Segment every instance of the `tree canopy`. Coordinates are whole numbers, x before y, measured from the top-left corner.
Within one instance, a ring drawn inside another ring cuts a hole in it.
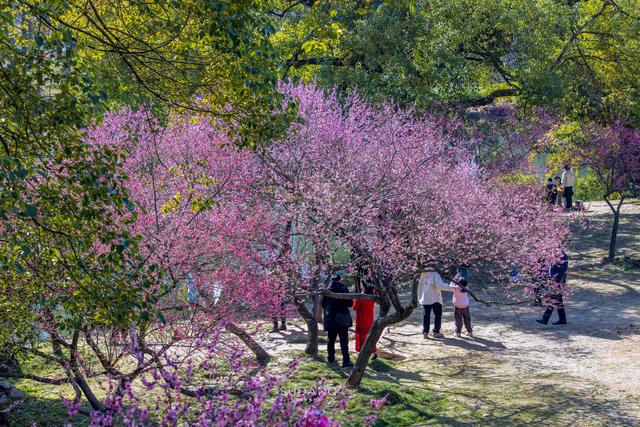
[[[576,117],[601,117],[609,119],[629,116],[637,123],[640,113],[637,102],[639,65],[640,19],[637,0],[539,1],[438,0],[434,1],[374,1],[280,2],[278,32],[271,37],[282,55],[286,72],[306,78],[314,77],[327,86],[337,85],[347,89],[358,87],[362,93],[373,99],[392,98],[401,103],[417,103],[424,106],[444,105],[461,107],[485,105],[504,97],[532,105],[549,106]]]

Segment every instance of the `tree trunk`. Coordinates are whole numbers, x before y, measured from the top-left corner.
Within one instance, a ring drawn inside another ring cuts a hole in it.
[[[75,330],[73,336],[73,337],[69,351],[69,361],[68,374],[72,377],[73,381],[78,387],[89,403],[94,410],[99,412],[103,412],[107,409],[97,397],[85,379],[80,370],[78,347],[81,330]],[[52,333],[52,345],[55,353],[59,357],[64,357],[61,345],[61,339],[57,332]]]
[[[382,319],[378,318],[374,322],[368,335],[357,357],[353,368],[347,380],[347,385],[350,387],[358,387],[363,377],[371,355],[373,350],[381,336],[384,329],[387,325]]]
[[[316,323],[321,324],[323,320],[322,298],[322,296],[320,295],[314,295],[314,313],[316,321]]]
[[[372,351],[378,342],[385,328],[391,325],[401,322],[410,316],[414,309],[414,304],[405,307],[401,313],[396,312],[394,314],[381,317],[375,320],[367,337],[359,353],[353,368],[347,380],[347,385],[353,388],[358,387],[363,377]]]
[[[314,320],[307,323],[308,331],[307,344],[305,348],[305,353],[315,358],[318,358],[319,344],[319,330],[318,323]]]
[[[269,363],[271,357],[258,342],[253,339],[247,332],[238,326],[232,323],[227,323],[226,329],[231,333],[238,337],[254,354],[259,364],[264,366]]]
[[[608,256],[606,261],[611,262],[615,259],[616,249],[617,237],[619,225],[620,213],[621,207],[624,201],[625,197],[621,197],[621,198],[617,206],[614,207],[612,203],[605,196],[605,200],[609,206],[613,213],[614,219],[611,233],[610,238],[610,242]]]
[[[613,225],[611,233],[609,249],[608,257],[608,261],[611,262],[615,259],[616,246],[617,236],[619,224],[619,217],[620,215],[618,210],[614,214],[614,218]]]
[[[401,322],[409,317],[417,305],[417,296],[418,280],[414,278],[411,293],[411,302],[405,307],[401,306],[394,288],[389,288],[387,292],[380,292],[385,289],[381,287],[377,288],[380,293],[377,297],[380,304],[380,310],[377,320],[376,318],[359,353],[353,368],[347,379],[347,385],[353,389],[359,386],[363,377],[371,354],[374,347],[378,342],[385,328],[391,325]],[[388,314],[391,305],[393,305],[395,310],[394,314]],[[366,295],[367,299],[372,296]],[[396,302],[392,304],[392,299]],[[394,286],[388,284],[386,286]]]
[[[307,337],[307,343],[305,349],[305,353],[312,357],[317,358],[318,356],[318,351],[319,331],[318,324],[314,315],[306,306],[303,300],[298,297],[294,297],[294,304],[298,312],[306,323],[308,332]]]
[[[81,390],[85,397],[89,402],[92,408],[96,411],[101,412],[105,412],[106,408],[95,395],[89,385],[81,374],[78,368],[72,369],[75,382]]]

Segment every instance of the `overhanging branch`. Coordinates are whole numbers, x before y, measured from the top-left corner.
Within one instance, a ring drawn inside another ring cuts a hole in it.
[[[509,97],[516,96],[520,93],[519,89],[511,87],[513,88],[507,88],[497,89],[492,92],[486,96],[465,102],[466,107],[478,107],[487,105],[493,103],[497,98],[502,97]]]

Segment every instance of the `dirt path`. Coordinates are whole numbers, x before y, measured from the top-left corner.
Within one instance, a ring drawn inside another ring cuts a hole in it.
[[[380,345],[384,356],[395,360],[395,368],[383,373],[371,371],[370,375],[378,375],[391,381],[431,389],[450,402],[449,409],[430,424],[437,425],[523,425],[528,423],[551,425],[640,425],[640,270],[627,271],[615,265],[603,265],[601,261],[606,254],[610,218],[605,205],[595,203],[580,225],[576,225],[571,245],[569,284],[577,290],[567,305],[569,324],[564,326],[539,325],[534,320],[542,312],[539,307],[522,306],[516,309],[497,306],[487,307],[477,304],[471,308],[476,335],[474,339],[453,337],[453,315],[450,300],[446,297],[443,324],[447,336],[444,340],[423,339],[421,333],[422,310],[416,310],[410,319],[394,327],[383,337]],[[640,204],[628,205],[623,214],[619,239],[620,253],[640,257]],[[271,336],[264,342],[274,351],[302,347],[302,331],[293,330],[278,336]]]

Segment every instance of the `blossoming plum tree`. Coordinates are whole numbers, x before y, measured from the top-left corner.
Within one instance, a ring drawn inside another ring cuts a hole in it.
[[[270,356],[237,324],[238,320],[253,320],[270,313],[270,309],[280,306],[279,280],[264,254],[273,251],[273,224],[271,211],[261,207],[254,197],[256,163],[252,152],[235,150],[228,138],[211,123],[195,118],[174,117],[163,127],[145,111],[124,111],[107,115],[101,125],[88,129],[86,139],[89,147],[121,152],[119,172],[127,175],[122,180],[137,214],[121,224],[135,237],[145,264],[126,265],[129,274],[121,280],[140,297],[147,311],[126,325],[113,325],[94,318],[72,323],[60,305],[36,307],[39,313],[33,328],[47,333],[54,351],[51,355],[41,351],[41,346],[25,340],[14,343],[20,348],[57,366],[63,374],[49,378],[28,376],[35,380],[53,384],[69,384],[76,393],[69,406],[78,408],[84,396],[96,413],[106,414],[114,399],[120,401],[146,372],[159,372],[161,382],[172,383],[171,375],[163,375],[170,368],[182,374],[198,358],[203,357],[210,345],[210,337],[224,328],[233,333],[254,351],[259,362],[266,362]],[[97,379],[110,379],[112,391],[108,400],[98,398],[91,383]],[[239,350],[235,343],[225,340],[224,345],[216,345],[218,359],[226,359]],[[194,399],[198,389],[189,378],[175,391]],[[97,257],[112,253],[109,242],[96,241],[93,249]],[[221,385],[212,380],[207,386],[207,394],[220,392]],[[64,300],[66,289],[57,289],[56,298]],[[240,371],[236,376],[249,373],[249,366]],[[24,376],[18,372],[10,372],[9,376]],[[144,270],[145,274],[136,275],[136,270]]]
[[[313,86],[289,86],[285,89],[298,101],[302,123],[294,125],[286,139],[272,145],[261,154],[267,167],[266,180],[274,189],[274,197],[296,226],[296,232],[310,241],[317,269],[328,271],[335,268],[329,255],[332,247],[340,246],[346,248],[371,271],[381,309],[348,381],[353,387],[359,384],[371,351],[385,327],[407,318],[417,304],[417,280],[419,271],[429,265],[444,271],[460,265],[471,265],[477,272],[490,272],[500,279],[513,267],[526,271],[532,270],[540,258],[553,260],[559,253],[565,228],[546,208],[529,185],[509,186],[483,174],[461,142],[452,137],[447,128],[389,105],[374,109],[354,94],[342,102],[333,94],[327,95]],[[409,302],[402,302],[400,294],[407,291],[412,295]],[[365,295],[331,295],[346,298],[373,298]],[[550,223],[560,232],[551,236],[547,232]]]
[[[50,360],[69,370],[68,377],[51,380],[73,384],[77,397],[69,403],[70,410],[77,410],[83,394],[92,405],[97,426],[115,418],[139,422],[151,413],[160,414],[172,423],[176,420],[194,421],[189,414],[201,414],[203,425],[213,416],[236,422],[264,417],[263,405],[271,391],[280,396],[277,385],[251,387],[251,364],[237,370],[230,381],[221,381],[218,362],[239,360],[238,349],[218,339],[224,328],[234,333],[264,361],[269,358],[254,340],[240,329],[274,313],[286,299],[292,301],[309,327],[307,353],[318,356],[317,308],[320,295],[377,300],[381,308],[348,380],[349,386],[359,385],[372,350],[384,328],[407,318],[417,306],[417,281],[420,271],[429,265],[445,272],[459,265],[470,265],[478,279],[488,275],[499,281],[514,267],[526,272],[535,269],[540,259],[553,260],[561,249],[565,227],[547,209],[531,186],[500,183],[476,163],[455,123],[387,105],[372,107],[353,94],[342,100],[311,85],[284,85],[281,90],[299,105],[300,121],[293,124],[287,136],[255,151],[235,150],[231,139],[212,122],[193,116],[171,116],[164,125],[145,111],[124,111],[105,116],[104,122],[88,131],[88,143],[121,152],[120,170],[126,173],[124,184],[138,211],[129,231],[135,235],[145,261],[146,281],[129,280],[157,316],[143,318],[122,330],[90,322],[68,331],[56,326],[56,316],[42,317],[38,326],[55,336],[56,354]],[[377,295],[352,294],[332,295],[322,288],[322,282],[339,267],[353,270],[357,264],[370,270]],[[98,399],[87,381],[81,381],[83,371],[86,377],[109,377],[112,388],[107,400]],[[136,386],[141,383],[164,392],[166,398],[150,406]],[[506,297],[528,291],[525,282],[503,287]],[[322,403],[307,406],[276,400],[286,414],[297,408],[314,408]],[[349,251],[352,260],[347,266],[336,263],[335,251]],[[110,248],[96,242],[95,253],[106,253]],[[237,406],[224,399],[231,394],[239,399]],[[310,295],[315,307],[307,307]]]
[[[194,321],[202,320],[202,324],[221,324],[237,335],[256,352],[259,359],[266,361],[268,356],[253,339],[235,324],[236,320],[258,315],[281,305],[278,278],[267,266],[274,248],[275,223],[269,210],[254,195],[259,182],[255,158],[250,151],[234,149],[228,136],[204,119],[196,117],[174,117],[166,127],[160,127],[146,111],[125,111],[109,116],[88,135],[95,144],[116,147],[125,152],[123,167],[129,177],[127,186],[139,209],[139,215],[132,232],[141,236],[141,248],[149,263],[157,266],[160,275],[156,288],[151,290],[154,298],[161,300],[163,316],[181,316],[180,312],[190,311]],[[185,282],[190,282],[190,288],[186,290]]]

